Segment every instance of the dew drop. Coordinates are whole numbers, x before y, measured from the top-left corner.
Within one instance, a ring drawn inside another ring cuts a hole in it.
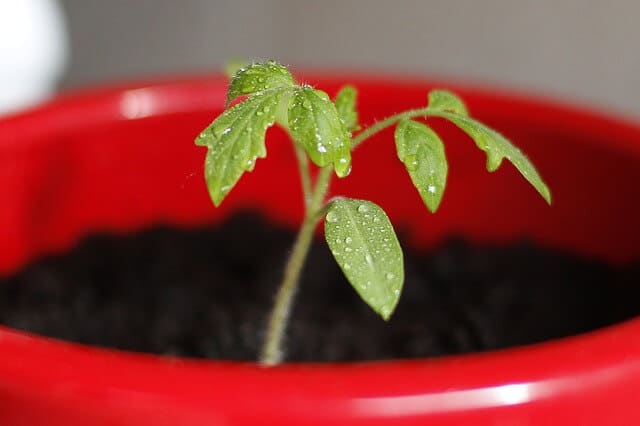
[[[324,144],[320,143],[318,143],[317,146],[317,151],[321,153],[326,153],[327,151],[327,149]]]
[[[407,169],[412,170],[416,170],[418,167],[418,160],[416,155],[407,155],[404,161]]]
[[[349,270],[351,269],[351,265],[348,263],[344,263],[343,267],[345,270]]]
[[[372,257],[368,252],[365,256],[365,260],[369,263],[371,263],[373,259],[372,258]]]
[[[429,193],[434,194],[436,193],[436,187],[433,185],[429,185],[428,188],[427,187]]]
[[[346,237],[344,241],[346,244],[350,244],[353,241],[351,237]]]
[[[331,211],[329,212],[328,212],[326,216],[326,220],[329,222],[334,223],[338,222],[339,219],[336,213],[335,213]]]
[[[388,271],[385,275],[385,276],[387,280],[391,280],[395,278],[395,275],[393,273],[389,272]]]
[[[370,210],[369,206],[365,204],[362,204],[358,206],[357,211],[360,213],[366,213]]]
[[[347,246],[346,246],[344,250],[344,251],[348,253],[351,252],[352,252],[353,249],[351,247]]]

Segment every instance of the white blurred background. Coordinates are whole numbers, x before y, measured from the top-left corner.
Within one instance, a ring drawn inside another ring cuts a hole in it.
[[[59,0],[69,37],[70,57],[57,88],[66,89],[123,79],[214,70],[230,58],[270,58],[296,66],[411,73],[498,85],[543,94],[568,101],[585,103],[638,118],[640,114],[640,1],[636,0],[361,0],[236,0],[228,2],[209,0]],[[6,29],[0,28],[0,37],[6,37]],[[21,3],[28,0],[0,0]]]

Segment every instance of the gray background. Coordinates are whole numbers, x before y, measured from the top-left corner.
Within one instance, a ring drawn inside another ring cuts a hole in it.
[[[71,60],[61,87],[67,88],[126,78],[213,70],[230,58],[270,58],[298,66],[412,73],[512,87],[574,102],[582,102],[635,117],[640,117],[640,0],[457,0],[396,0],[392,1],[338,0],[311,1],[277,0],[227,2],[208,0],[61,0],[70,32]]]

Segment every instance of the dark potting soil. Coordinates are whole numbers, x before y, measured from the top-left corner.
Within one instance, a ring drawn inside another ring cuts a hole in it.
[[[255,215],[243,213],[218,228],[187,230],[159,228],[124,237],[102,235],[88,238],[68,254],[38,260],[16,276],[0,279],[0,322],[12,327],[73,341],[128,350],[196,357],[248,360],[256,359],[268,313],[293,236],[291,231],[270,225]],[[316,241],[310,253],[288,330],[286,359],[300,361],[329,361],[423,357],[488,350],[542,341],[596,329],[640,314],[640,265],[615,270],[607,265],[541,249],[524,242],[504,247],[478,247],[454,239],[427,253],[405,252],[406,280],[401,300],[390,322],[384,322],[365,305],[342,276],[323,241]]]

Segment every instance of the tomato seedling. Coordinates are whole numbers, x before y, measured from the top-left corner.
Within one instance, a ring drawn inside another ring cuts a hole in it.
[[[451,92],[437,89],[429,93],[427,107],[397,113],[364,129],[359,125],[356,104],[356,88],[344,86],[333,100],[323,91],[305,84],[298,84],[287,68],[272,61],[241,67],[230,81],[225,109],[196,139],[196,145],[208,147],[204,169],[208,191],[213,202],[217,207],[246,171],[253,171],[257,159],[266,157],[265,135],[268,127],[277,124],[289,133],[296,153],[305,203],[305,215],[283,275],[269,322],[260,360],[265,365],[278,364],[283,358],[282,340],[300,274],[318,222],[324,218],[325,238],[333,256],[349,282],[364,301],[386,321],[390,318],[400,298],[404,280],[403,253],[391,223],[382,208],[370,201],[340,197],[326,200],[332,173],[343,179],[349,175],[352,165],[351,152],[366,140],[381,130],[395,125],[395,140],[397,153],[426,206],[433,213],[439,208],[445,189],[448,169],[443,143],[440,138],[425,122],[415,120],[438,117],[448,120],[465,132],[487,156],[486,167],[491,173],[498,168],[504,158],[510,161],[547,202],[551,203],[550,191],[532,164],[521,151],[498,132],[471,118],[463,101]],[[309,161],[321,168],[314,183],[311,178]]]

